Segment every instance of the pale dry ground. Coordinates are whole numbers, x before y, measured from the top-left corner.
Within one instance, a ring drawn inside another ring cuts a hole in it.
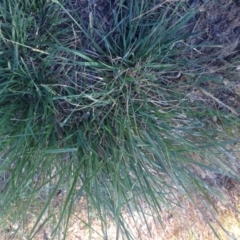
[[[126,215],[126,221],[129,222],[129,228],[133,231],[135,238],[133,239],[154,240],[213,240],[217,239],[213,232],[204,220],[202,216],[196,208],[186,200],[182,199],[183,204],[185,201],[185,209],[176,208],[171,211],[166,211],[162,213],[162,218],[163,222],[161,224],[152,217],[146,218],[149,226],[149,232],[145,224],[137,215],[134,221]],[[68,230],[68,239],[71,240],[77,239],[78,240],[85,240],[89,239],[94,240],[107,239],[112,240],[116,239],[116,228],[113,223],[110,223],[107,230],[108,232],[108,238],[104,238],[95,232],[87,230],[85,226],[78,221],[79,213],[77,209],[73,217],[72,217],[70,226]],[[240,240],[240,215],[222,203],[217,202],[218,216],[217,218],[225,229],[231,233],[232,239]],[[213,218],[209,217],[208,219],[219,236],[222,240],[230,239]],[[234,197],[235,207],[240,212],[240,197],[236,193]],[[95,220],[92,225],[96,231],[101,232],[101,226],[99,222]],[[120,237],[117,239],[125,239]],[[89,233],[91,234],[89,238]]]
[[[203,216],[197,208],[202,205],[200,196],[198,199],[194,198],[196,206],[189,202],[186,198],[176,194],[177,200],[182,206],[182,208],[176,206],[171,208],[165,209],[160,213],[162,221],[160,223],[157,219],[157,214],[151,214],[150,210],[144,202],[141,203],[142,209],[149,217],[145,218],[148,224],[148,229],[142,217],[133,212],[134,219],[128,214],[123,212],[124,219],[136,240],[140,239],[145,240],[214,240],[218,239],[206,222],[207,219],[220,238],[220,239],[225,240],[229,239],[234,240],[240,240],[240,184],[235,181],[233,189],[227,190],[224,186],[228,187],[230,185],[223,183],[219,189],[226,198],[225,200],[221,202],[215,198],[211,198],[217,211],[215,220],[210,213],[210,209],[202,208],[206,218],[205,220]],[[89,215],[87,202],[84,196],[79,202],[75,204],[69,223],[66,240],[116,240],[116,226],[109,218],[103,235],[101,223],[93,213]],[[26,215],[25,224],[23,225],[18,222],[7,221],[4,225],[4,228],[0,227],[0,240],[16,239],[17,240],[28,240],[30,231],[34,224],[40,211],[44,204],[36,201],[32,206],[30,210]],[[40,229],[36,236],[34,236],[33,240],[49,240],[51,239],[62,240],[64,235],[60,234],[54,238],[50,237],[54,224],[57,220],[60,207],[63,206],[63,200],[64,196],[58,195],[51,204],[49,211],[53,216],[49,223]],[[229,235],[218,225],[218,220],[225,230],[229,231]],[[92,229],[85,224],[91,219],[91,223]],[[117,240],[122,240],[126,239],[120,234]],[[19,232],[14,237],[14,231],[19,227]],[[240,154],[237,154],[235,159],[240,160]],[[198,175],[204,175],[197,169]],[[47,215],[44,215],[43,220],[47,218]],[[25,230],[20,230],[22,226]],[[229,158],[234,157],[230,154]],[[192,157],[197,160],[196,156]],[[233,211],[232,207],[236,208]],[[240,143],[238,146],[240,150]]]
[[[175,207],[167,210],[163,210],[161,214],[163,222],[159,223],[154,216],[150,216],[146,219],[149,227],[149,231],[143,221],[136,213],[134,221],[129,215],[125,213],[125,220],[134,235],[134,239],[151,240],[213,240],[217,239],[213,232],[206,223],[198,210],[183,197],[178,199],[180,200],[184,208]],[[67,233],[67,240],[112,240],[116,239],[116,227],[113,222],[109,220],[107,228],[107,236],[102,234],[101,224],[94,215],[90,216],[92,220],[92,227],[94,231],[87,227],[86,226],[83,221],[88,221],[87,201],[83,199],[74,207]],[[218,211],[217,218],[224,228],[231,233],[232,238],[229,237],[219,226],[214,218],[206,211],[207,218],[219,236],[221,240],[231,239],[236,240],[240,239],[240,186],[231,191],[229,198],[230,204],[238,210],[238,213],[225,204],[215,200],[214,199],[215,205]],[[8,229],[5,229],[0,232],[0,240],[15,239],[29,239],[28,236],[29,231],[34,224],[35,216],[37,216],[29,212],[25,227],[25,231],[21,231],[13,238],[13,232],[19,225],[9,223]],[[50,237],[52,227],[48,225],[43,227],[33,239],[36,240],[63,239],[63,235],[53,238]],[[52,210],[56,213],[56,219],[60,203],[59,201],[56,206],[56,202],[52,204]],[[143,208],[146,213],[150,213],[148,208],[143,204]],[[120,236],[117,239],[127,239]],[[200,206],[200,201],[198,201]]]

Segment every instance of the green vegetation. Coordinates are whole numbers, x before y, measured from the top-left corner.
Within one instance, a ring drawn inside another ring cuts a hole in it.
[[[74,203],[84,196],[91,205],[89,211],[96,210],[105,230],[107,216],[115,220],[119,230],[124,232],[127,238],[131,238],[131,232],[124,223],[122,211],[137,211],[142,219],[146,216],[139,202],[144,201],[150,206],[153,212],[160,212],[162,207],[180,203],[174,197],[177,191],[191,199],[198,194],[202,194],[209,201],[208,194],[221,195],[216,189],[208,185],[195,171],[195,166],[204,170],[224,174],[239,180],[237,172],[219,153],[219,149],[225,149],[226,144],[238,141],[227,132],[229,125],[239,127],[239,119],[235,110],[223,106],[219,108],[210,101],[199,101],[194,97],[199,93],[207,99],[206,93],[210,83],[215,86],[222,84],[218,79],[213,79],[207,70],[212,62],[211,56],[205,57],[196,48],[204,49],[211,46],[194,46],[190,41],[197,33],[188,27],[196,13],[184,3],[178,2],[160,4],[153,0],[113,1],[109,1],[109,9],[114,9],[103,17],[93,6],[86,7],[84,2],[67,0],[58,1],[32,0],[2,0],[0,4],[0,143],[1,150],[0,171],[0,209],[3,219],[11,218],[20,221],[23,229],[27,211],[37,204],[41,205],[42,209],[28,239],[32,238],[41,225],[51,220],[51,213],[43,222],[42,220],[61,188],[64,199],[53,233],[56,237],[60,226],[65,233]]]

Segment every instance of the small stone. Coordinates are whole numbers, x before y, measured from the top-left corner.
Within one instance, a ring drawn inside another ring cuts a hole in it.
[[[215,116],[213,116],[213,122],[217,122],[217,117]]]
[[[225,78],[224,79],[223,81],[224,85],[228,85],[229,84],[229,80]]]

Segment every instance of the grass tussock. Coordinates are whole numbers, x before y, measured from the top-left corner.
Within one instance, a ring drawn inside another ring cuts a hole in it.
[[[24,224],[28,210],[37,202],[42,205],[42,210],[32,228],[29,238],[33,238],[39,228],[52,218],[51,214],[46,216],[50,206],[60,193],[64,194],[64,200],[52,233],[55,237],[60,227],[66,232],[74,203],[85,196],[89,204],[89,215],[92,209],[96,211],[104,233],[109,216],[117,223],[116,239],[122,231],[128,238],[132,238],[122,216],[123,210],[131,213],[134,209],[143,220],[146,216],[139,202],[144,201],[150,208],[152,212],[160,212],[163,206],[182,205],[175,196],[178,191],[191,200],[195,194],[202,194],[210,205],[209,193],[220,197],[220,192],[206,182],[194,169],[198,168],[204,172],[209,171],[225,175],[239,180],[236,163],[231,164],[218,154],[227,151],[224,144],[237,142],[227,132],[227,128],[230,124],[239,127],[238,113],[230,107],[215,101],[211,96],[206,96],[208,84],[212,80],[207,70],[212,57],[202,57],[190,40],[197,34],[187,28],[196,13],[187,4],[180,2],[165,2],[150,0],[136,1],[105,1],[104,17],[95,6],[83,1],[63,0],[41,1],[31,1],[3,0],[0,4],[0,136],[1,158],[0,162],[1,192],[1,216],[15,216]],[[203,96],[210,101],[204,101]]]

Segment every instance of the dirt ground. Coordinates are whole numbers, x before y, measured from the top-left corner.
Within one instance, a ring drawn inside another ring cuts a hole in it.
[[[221,188],[229,198],[225,203],[212,199],[218,212],[211,216],[210,212],[214,209],[206,209],[198,199],[195,199],[197,205],[202,207],[201,210],[185,198],[179,196],[179,200],[182,204],[182,208],[176,206],[168,209],[162,209],[161,216],[161,222],[158,220],[156,215],[152,215],[147,206],[142,202],[142,208],[147,217],[146,222],[134,212],[130,216],[127,212],[122,214],[135,239],[148,240],[216,240],[218,239],[208,224],[211,224],[219,238],[222,240],[228,240],[226,239],[236,240],[240,239],[240,186],[236,186],[229,191],[225,188]],[[103,234],[103,227],[98,219],[94,214],[90,215],[87,209],[87,204],[86,199],[82,198],[75,206],[69,222],[69,226],[67,230],[67,240],[116,240],[116,226],[113,221],[109,220]],[[25,226],[25,231],[21,231],[21,227],[18,223],[9,223],[8,228],[0,232],[1,236],[4,236],[4,240],[16,239],[17,240],[28,239],[28,235],[35,222],[37,215],[29,212],[27,215],[27,220]],[[63,239],[63,233],[60,232],[57,237],[51,239],[51,233],[53,229],[52,223],[44,225],[32,239],[37,240]],[[51,211],[53,218],[58,218],[58,214],[61,203],[57,198],[58,204],[53,203]],[[121,233],[117,240],[123,240],[127,239]],[[15,237],[14,232],[18,227],[20,230]],[[92,228],[86,224],[90,219]],[[202,210],[205,211],[205,218],[201,213]],[[219,226],[218,222],[226,229],[224,230]],[[232,207],[236,208],[233,211]]]

